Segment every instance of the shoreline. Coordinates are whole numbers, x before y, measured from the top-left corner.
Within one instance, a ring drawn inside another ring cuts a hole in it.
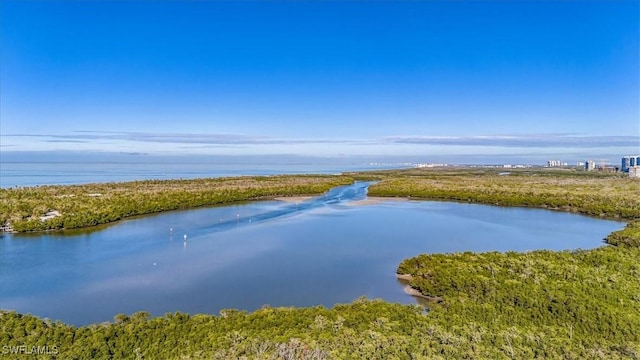
[[[49,219],[40,225],[23,221],[19,224],[11,222],[3,224],[11,226],[4,232],[25,233],[55,230],[81,229],[114,222],[135,216],[154,214],[170,211],[231,204],[240,201],[273,200],[291,203],[302,203],[327,190],[321,186],[333,187],[358,181],[364,175],[377,175],[365,172],[348,173],[354,177],[318,175],[287,175],[268,177],[235,177],[208,179],[148,181],[79,185],[64,185],[30,189],[43,193],[41,198],[21,200],[31,206],[42,205],[53,211],[60,208],[60,198],[81,204],[70,214],[85,212],[93,207],[103,210],[105,198],[110,202],[133,197],[148,208],[137,208],[132,212],[126,208],[114,207],[107,214],[101,213],[94,219],[80,219],[71,227],[65,228],[57,224],[51,226],[47,225]],[[572,197],[553,203],[529,201],[527,197],[513,201],[514,194],[492,194],[491,198],[478,197],[478,189],[463,187],[470,176],[486,182],[492,179],[490,172],[485,180],[482,174],[469,174],[463,171],[455,171],[462,183],[453,182],[447,177],[432,179],[423,179],[424,184],[413,177],[403,177],[405,173],[411,174],[411,169],[379,174],[380,181],[365,199],[348,202],[346,206],[373,205],[391,201],[427,201],[468,203],[504,207],[520,207],[578,214],[594,218],[618,221],[625,223],[639,218],[629,206],[607,210],[593,207],[591,203],[571,203]],[[445,196],[422,191],[435,181],[446,190],[459,190],[461,194]],[[279,183],[286,184],[285,191],[278,189],[279,194],[275,196],[267,194]],[[564,186],[563,179],[545,181],[550,184]],[[25,191],[25,189],[9,189],[7,195],[13,195]],[[387,181],[392,190],[378,187]],[[597,190],[601,184],[584,183]],[[522,184],[526,184],[529,178],[521,178]],[[148,199],[160,201],[159,206]],[[502,186],[517,186],[511,182]],[[546,184],[534,183],[536,188]],[[613,202],[613,198],[606,198],[607,202]],[[573,188],[568,188],[569,193],[573,194]],[[180,196],[185,199],[175,201]],[[462,195],[467,194],[468,198],[464,199]],[[574,179],[579,182],[584,179]],[[58,194],[51,195],[52,191]],[[550,194],[540,193],[545,196]]]
[[[373,196],[368,196],[364,199],[360,200],[351,201],[343,205],[350,206],[357,206],[374,205],[385,202],[398,201],[403,202],[413,200],[407,197],[395,197]],[[310,196],[285,196],[275,197],[271,199],[288,203],[299,203],[318,197],[309,195]]]
[[[505,339],[516,340],[511,335],[518,336],[517,341],[526,341],[528,334],[533,334],[528,343],[514,342],[516,351],[522,348],[522,352],[514,354],[496,351],[497,357],[524,357],[539,344],[547,346],[544,351],[550,357],[565,355],[574,348],[567,347],[576,343],[576,358],[586,353],[582,344],[603,341],[603,347],[593,347],[594,351],[613,349],[619,352],[602,353],[606,355],[628,355],[627,349],[632,351],[638,337],[631,331],[615,337],[606,330],[613,328],[634,330],[639,321],[632,317],[618,317],[622,314],[634,314],[636,296],[635,279],[632,273],[619,270],[631,269],[638,257],[638,250],[633,248],[640,245],[640,213],[634,212],[634,217],[620,218],[615,220],[628,224],[624,229],[612,232],[604,240],[605,244],[614,245],[603,250],[599,248],[581,250],[566,256],[560,251],[551,250],[551,254],[523,254],[528,251],[515,251],[516,261],[512,262],[513,256],[503,262],[495,262],[501,257],[478,257],[478,263],[459,259],[455,254],[443,254],[444,258],[452,261],[452,266],[439,266],[439,255],[425,254],[427,260],[418,262],[416,266],[395,267],[401,274],[396,273],[397,283],[409,297],[400,293],[403,298],[418,304],[424,310],[420,313],[429,316],[417,315],[419,310],[398,317],[397,321],[410,323],[410,333],[403,328],[387,326],[379,326],[380,322],[372,322],[369,328],[377,332],[397,328],[407,336],[406,341],[402,338],[387,337],[402,346],[416,339],[413,335],[416,331],[425,329],[439,339],[470,339],[454,346],[466,351],[466,346],[491,349]],[[522,285],[513,286],[509,281],[513,279],[510,269],[519,269],[516,264],[525,264],[524,270],[533,272],[526,279],[539,280],[552,296],[562,299],[566,292],[567,275],[572,282],[570,286],[585,297],[576,297],[578,306],[585,304],[583,299],[590,295],[591,301],[587,304],[602,308],[602,314],[584,313],[574,307],[574,302],[563,305],[559,301],[557,314],[551,314],[547,309],[545,301],[553,297],[538,296],[536,285],[529,281],[521,281]],[[298,324],[301,317],[308,319],[312,309],[322,317],[315,316],[319,320],[334,319],[349,313],[328,313],[320,307],[294,306],[278,314],[276,309],[256,310],[253,318],[231,316],[216,318],[215,323],[238,320],[237,331],[244,331],[247,323],[258,323],[268,315],[270,321],[283,314],[292,316],[276,323],[290,332],[288,324]],[[497,271],[497,279],[488,283],[488,289],[506,293],[508,297],[473,296],[477,294],[473,288],[465,288],[449,291],[448,276],[452,275],[453,280],[462,282],[469,277],[464,270],[468,266],[470,270],[488,265],[493,275],[493,265],[497,263],[504,267],[504,271]],[[363,315],[353,314],[347,319],[361,319],[373,314],[396,322],[389,314],[399,314],[396,310],[391,311],[385,306],[390,306],[388,300],[381,300],[384,305],[366,308],[361,300],[355,300],[353,308],[341,306],[338,311],[364,310]],[[116,337],[120,334],[131,334],[129,329],[140,329],[140,333],[147,337],[149,326],[140,322],[132,322],[125,326],[114,319],[113,325],[109,324],[91,328],[104,329],[106,334]],[[351,206],[378,204],[383,201],[430,200],[423,198],[389,197],[374,197],[344,204]],[[583,325],[595,330],[589,332],[573,331],[574,324],[567,325],[562,316],[572,319],[581,318]],[[285,196],[281,197],[265,197],[261,200],[277,200],[291,203],[308,200],[314,196]],[[516,296],[531,300],[533,305],[513,307],[509,300]],[[187,325],[190,320],[196,325],[202,325],[206,331],[210,331],[202,317],[186,317]],[[423,281],[433,281],[438,287],[423,286],[427,294],[410,285],[411,281],[421,287]],[[572,326],[566,331],[542,336],[549,327],[566,328]],[[617,287],[599,287],[600,282],[615,279]],[[491,357],[486,351],[474,353],[466,352],[474,357]],[[148,324],[167,324],[174,320],[181,321],[186,318],[175,318]],[[565,271],[551,272],[546,270],[550,263]],[[71,340],[80,343],[84,340],[81,335],[92,334],[84,331]],[[169,339],[163,329],[158,331],[160,342]],[[308,339],[315,339],[320,328],[314,328]],[[330,332],[331,324],[323,321],[321,325]],[[567,262],[567,258],[593,260],[585,261]],[[588,270],[601,260],[601,265],[593,271]],[[431,277],[423,276],[426,272],[422,269],[432,270]],[[428,338],[425,342],[425,348],[433,346]],[[131,315],[131,319],[138,321],[143,317]],[[25,324],[32,318],[21,317]],[[447,341],[447,351],[454,347]],[[474,201],[475,204],[496,205]],[[529,206],[533,208],[546,209],[542,206]],[[541,314],[533,320],[531,314]],[[448,202],[457,202],[454,200],[434,200]],[[20,329],[22,324],[17,322],[16,328]],[[355,328],[351,331],[367,331]],[[484,251],[473,251],[474,255]],[[555,211],[568,212],[559,208]],[[501,207],[511,207],[507,205],[497,205]],[[415,254],[415,259],[423,255]],[[279,329],[271,325],[269,329]],[[503,308],[498,304],[506,304]],[[435,263],[428,260],[436,259]],[[309,328],[302,324],[303,329]],[[336,337],[342,336],[336,332]],[[81,326],[87,328],[92,325]],[[578,279],[587,281],[574,281]]]
[[[372,196],[367,196],[365,199],[361,200],[352,201],[346,204],[348,206],[359,206],[374,205],[379,204],[384,202],[399,201],[403,202],[411,200],[406,197],[394,197]]]
[[[175,210],[183,210],[203,207],[224,205],[239,202],[273,199],[274,197],[305,196],[312,194],[321,194],[335,187],[352,184],[355,180],[351,177],[330,175],[279,175],[272,176],[232,177],[226,178],[182,180],[141,181],[112,183],[100,183],[84,185],[68,185],[9,189],[3,192],[2,202],[6,211],[0,214],[5,221],[4,225],[10,226],[14,233],[32,233],[53,230],[81,229],[115,222],[136,216],[155,214]],[[48,215],[57,215],[43,218],[37,221],[25,216],[20,209],[28,209],[27,213],[44,208]]]
[[[306,201],[311,199],[315,197],[316,196],[292,196],[288,197],[284,196],[286,197],[276,197],[272,199],[274,200],[289,203],[298,203]]]
[[[417,289],[412,287],[409,283],[413,277],[411,274],[397,274],[396,272],[396,277],[403,283],[405,283],[403,290],[405,293],[414,297],[421,298],[433,302],[440,303],[444,302],[444,298],[437,296],[433,296],[427,295],[423,293]]]
[[[407,285],[403,288],[405,293],[414,297],[421,298],[431,302],[441,303],[445,301],[442,297],[425,295],[420,291],[414,288],[409,285]]]

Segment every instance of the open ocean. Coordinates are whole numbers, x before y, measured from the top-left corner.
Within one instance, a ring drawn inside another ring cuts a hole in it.
[[[117,182],[153,179],[191,179],[198,178],[261,175],[294,174],[337,174],[348,171],[358,171],[397,168],[404,167],[399,165],[373,165],[365,163],[301,163],[287,164],[245,163],[177,162],[8,162],[2,161],[0,165],[0,188],[46,185],[75,184],[102,182]]]

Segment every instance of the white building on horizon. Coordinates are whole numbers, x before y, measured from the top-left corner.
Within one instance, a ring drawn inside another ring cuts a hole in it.
[[[622,157],[621,162],[621,171],[625,172],[629,172],[630,168],[637,166],[640,166],[640,155],[635,155],[637,156],[626,156]]]

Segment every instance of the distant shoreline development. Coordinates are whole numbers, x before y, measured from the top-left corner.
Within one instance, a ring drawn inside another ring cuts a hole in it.
[[[640,155],[633,156],[626,156],[622,157],[621,162],[621,171],[629,173],[629,176],[632,177],[640,178]]]
[[[587,171],[592,171],[596,170],[600,171],[619,172],[628,173],[631,178],[640,178],[640,155],[628,155],[622,157],[620,167],[613,165],[607,165],[608,159],[600,159],[597,161],[590,159],[584,162],[577,162],[575,167],[582,168]],[[559,160],[550,160],[546,162],[548,168],[561,168],[572,167],[567,162],[563,162]]]

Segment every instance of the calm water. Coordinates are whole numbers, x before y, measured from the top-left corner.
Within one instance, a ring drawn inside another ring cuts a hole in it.
[[[327,306],[351,301],[361,296],[414,304],[415,299],[405,294],[402,285],[395,279],[395,270],[402,259],[422,253],[469,251],[594,248],[602,245],[602,238],[612,231],[623,227],[623,223],[589,218],[572,214],[533,209],[507,208],[444,202],[387,201],[369,205],[354,205],[352,201],[366,198],[367,183],[358,184],[335,189],[326,195],[296,204],[274,201],[173,212],[123,221],[92,232],[54,233],[27,236],[5,235],[0,239],[0,308],[15,310],[78,325],[111,320],[115,314],[145,310],[157,315],[175,311],[217,314],[222,308],[256,309],[266,304],[273,306],[309,306],[321,304]]]
[[[310,174],[333,174],[350,171],[362,171],[405,167],[408,165],[371,165],[360,162],[339,162],[311,163],[307,162],[291,164],[247,163],[177,162],[174,158],[174,162],[160,162],[156,161],[144,162],[33,162],[0,162],[0,188],[6,188],[17,186],[58,185],[77,184],[99,182],[116,182],[151,179],[189,179],[211,177],[223,177],[249,175]]]

